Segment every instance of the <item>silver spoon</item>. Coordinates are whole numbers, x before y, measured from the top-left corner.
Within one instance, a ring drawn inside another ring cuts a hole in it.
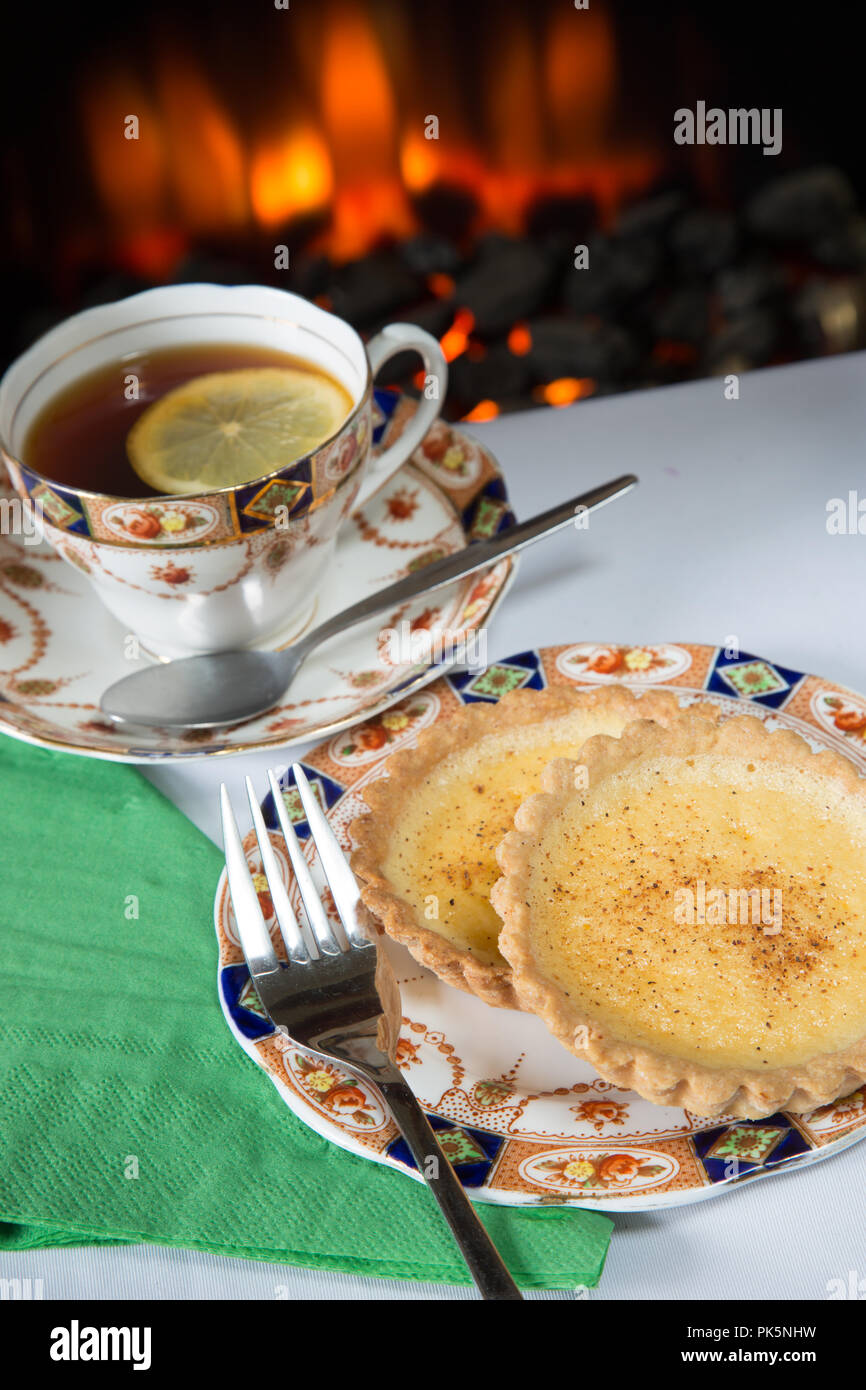
[[[102,695],[101,710],[112,719],[163,729],[210,728],[251,719],[276,705],[289,687],[299,667],[317,646],[354,625],[469,575],[574,522],[577,514],[595,509],[636,486],[638,478],[629,473],[511,527],[490,540],[474,543],[429,565],[339,613],[281,651],[233,650],[185,658],[153,666],[117,681]]]

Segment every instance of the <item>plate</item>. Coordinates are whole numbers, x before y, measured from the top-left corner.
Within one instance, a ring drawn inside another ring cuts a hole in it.
[[[398,1061],[464,1184],[474,1198],[507,1205],[590,1205],[609,1211],[653,1210],[709,1198],[738,1185],[812,1164],[866,1137],[866,1088],[806,1115],[779,1113],[758,1121],[703,1118],[680,1109],[659,1107],[602,1079],[555,1041],[537,1017],[489,1007],[467,994],[449,987],[418,964],[401,945],[386,942],[401,988],[403,1015]],[[440,679],[384,714],[319,744],[302,761],[342,845],[349,846],[348,826],[363,809],[363,785],[380,774],[385,758],[467,702],[493,702],[512,689],[570,685],[584,687],[613,682],[672,690],[684,706],[701,697],[732,713],[748,713],[800,733],[814,747],[842,751],[866,774],[866,696],[753,655],[705,645],[671,644],[631,647],[585,642],[519,653],[477,672]],[[260,1009],[243,960],[224,874],[215,901],[221,1007],[236,1039],[272,1080],[286,1103],[305,1123],[338,1146],[421,1179],[385,1105],[374,1089],[276,1033]],[[281,770],[283,795],[318,882],[322,884],[291,773]],[[290,883],[287,855],[276,832],[271,837],[286,883]],[[253,873],[262,873],[252,834],[245,843]],[[266,891],[259,895],[277,944],[278,932]],[[270,829],[276,825],[270,795],[262,805]]]
[[[255,750],[309,740],[379,712],[436,677],[439,665],[425,655],[419,634],[443,632],[472,646],[472,636],[488,621],[516,571],[516,557],[503,560],[492,571],[468,577],[426,599],[422,597],[323,645],[302,667],[285,702],[262,717],[223,729],[129,735],[100,714],[99,699],[108,686],[130,672],[128,634],[99,602],[86,580],[45,545],[27,546],[24,538],[0,533],[0,732],[46,747],[123,762],[169,761]],[[318,623],[438,557],[493,536],[514,522],[500,469],[490,451],[462,431],[439,420],[412,457],[341,530],[334,558],[312,621]],[[378,452],[396,439],[416,409],[412,400],[393,391],[375,392],[373,445]],[[408,639],[384,650],[379,634],[387,626]],[[4,482],[0,495],[12,497],[11,487]]]

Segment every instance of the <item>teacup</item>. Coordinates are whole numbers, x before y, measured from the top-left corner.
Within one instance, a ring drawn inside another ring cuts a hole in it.
[[[437,417],[447,384],[447,365],[436,339],[412,324],[391,324],[365,345],[350,325],[297,295],[266,287],[189,284],[159,288],[77,314],[46,334],[13,363],[0,383],[0,450],[17,493],[41,512],[45,538],[64,560],[85,574],[103,603],[146,650],[167,658],[244,646],[281,645],[299,635],[314,618],[318,593],[342,523],[352,509],[360,507],[409,458]],[[57,483],[29,468],[21,449],[33,422],[48,402],[82,376],[129,355],[174,345],[229,342],[271,348],[321,368],[345,387],[353,405],[339,429],[312,452],[252,482],[207,493],[124,498]],[[389,358],[410,349],[421,355],[428,387],[414,416],[396,442],[376,457],[371,453],[373,377]]]

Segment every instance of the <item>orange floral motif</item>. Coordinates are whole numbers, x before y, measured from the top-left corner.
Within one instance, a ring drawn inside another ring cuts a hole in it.
[[[430,430],[421,446],[421,452],[432,462],[440,462],[444,457],[451,442],[451,431],[440,422]]]
[[[622,666],[623,656],[622,650],[617,648],[601,652],[591,659],[588,665],[588,669],[601,674],[611,674]]]
[[[375,1108],[360,1087],[353,1083],[351,1079],[330,1064],[316,1062],[298,1053],[294,1059],[304,1087],[320,1104],[350,1118],[357,1124],[376,1124]]]
[[[426,704],[417,704],[401,710],[390,711],[351,732],[351,741],[340,747],[340,754],[344,757],[349,757],[353,754],[378,750],[393,741],[395,737],[405,732],[415,720],[425,712]]]
[[[584,1155],[577,1152],[569,1158],[559,1157],[538,1164],[539,1168],[550,1172],[570,1187],[583,1190],[602,1189],[612,1186],[628,1186],[636,1176],[653,1177],[665,1171],[663,1165],[641,1163],[635,1156],[624,1152]]]
[[[120,732],[119,727],[97,719],[80,721],[78,726],[82,731],[103,734],[117,735]]]
[[[323,1097],[324,1102],[330,1107],[337,1110],[354,1110],[358,1108],[363,1108],[366,1104],[366,1098],[362,1090],[355,1086],[336,1086]]]
[[[599,1177],[604,1181],[620,1184],[627,1184],[640,1172],[640,1166],[637,1160],[631,1155],[620,1153],[609,1155],[601,1161],[598,1170]]]
[[[4,644],[10,641],[17,635],[17,631],[13,624],[0,617],[0,644]]]
[[[160,533],[160,524],[158,518],[155,514],[136,509],[127,512],[124,521],[125,529],[133,536],[140,539],[152,539]]]
[[[844,705],[840,698],[833,696],[829,696],[824,700],[828,710],[832,712],[833,725],[845,734],[863,734],[866,730],[866,712]]]
[[[612,646],[601,649],[588,659],[586,669],[598,674],[607,675],[622,670],[626,672],[642,672],[665,667],[672,664],[671,660],[661,655],[653,648],[645,647],[630,647]]]
[[[396,1060],[399,1067],[408,1067],[419,1063],[418,1050],[417,1045],[410,1042],[404,1038],[400,1038],[397,1044],[396,1051]]]
[[[589,1100],[571,1108],[577,1120],[589,1122],[595,1128],[597,1132],[601,1132],[606,1124],[623,1124],[628,1112],[628,1104],[611,1101],[598,1101]]]
[[[414,514],[419,505],[417,491],[406,488],[402,488],[393,493],[387,500],[386,505],[388,513],[391,519],[398,521],[410,519]]]
[[[178,566],[169,562],[162,565],[151,565],[151,576],[156,579],[175,587],[181,586],[190,582],[193,577],[193,573],[189,568]]]
[[[263,915],[267,921],[274,917],[274,904],[268,886],[267,879],[263,873],[253,874],[253,883]]]
[[[440,421],[430,432],[421,446],[421,451],[426,458],[440,468],[459,477],[466,474],[468,452],[465,442]]]
[[[330,888],[326,886],[322,890],[320,894],[320,898],[326,914],[335,923],[340,921],[340,915],[332,892]]]
[[[862,1087],[848,1096],[820,1107],[814,1111],[810,1118],[812,1122],[832,1117],[837,1120],[842,1120],[854,1117],[866,1108],[866,1087]]]
[[[366,751],[371,750],[376,750],[384,746],[387,741],[387,733],[381,725],[373,725],[358,734],[358,745]],[[351,747],[343,750],[344,754],[353,751]]]
[[[494,572],[481,577],[474,585],[459,616],[458,623],[461,628],[470,625],[487,605],[488,598],[491,592],[499,586],[500,581]]]
[[[440,614],[439,608],[427,608],[420,614],[409,622],[410,632],[415,632],[421,630],[428,630],[433,625]]]
[[[287,733],[304,724],[304,719],[297,717],[285,717],[271,722],[267,727],[268,732],[273,733]]]
[[[835,725],[841,730],[845,732],[859,732],[866,728],[866,715],[852,710],[844,710],[837,713],[834,718]]]
[[[354,433],[350,433],[341,443],[336,459],[332,465],[332,476],[339,478],[346,475],[354,459],[358,449],[358,441]]]
[[[208,517],[194,507],[167,506],[158,503],[141,506],[131,506],[121,511],[116,519],[123,530],[136,539],[150,541],[161,535],[173,536],[196,530],[208,524]]]

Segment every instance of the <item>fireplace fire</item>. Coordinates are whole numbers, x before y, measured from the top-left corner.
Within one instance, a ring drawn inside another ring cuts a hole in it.
[[[476,421],[535,403],[566,407],[589,396],[852,348],[863,343],[866,225],[847,173],[821,162],[762,159],[760,151],[679,145],[674,139],[674,109],[689,102],[692,77],[713,98],[720,80],[711,60],[720,35],[699,33],[676,5],[650,25],[616,2],[578,10],[561,0],[472,5],[445,0],[435,11],[385,0],[300,0],[256,14],[216,0],[200,25],[159,4],[137,19],[141,30],[107,33],[92,20],[69,32],[73,60],[65,62],[59,33],[55,107],[18,142],[2,136],[8,194],[3,235],[10,268],[5,358],[58,317],[93,302],[154,284],[186,279],[273,283],[313,298],[368,334],[395,317],[417,322],[439,338],[453,371],[445,415]],[[391,378],[411,387],[417,363],[397,360]],[[54,217],[40,171],[52,167],[58,183]]]
[[[598,9],[576,19],[563,7],[552,8],[540,33],[528,10],[511,12],[486,41],[486,68],[476,76],[476,90],[461,97],[438,77],[424,88],[425,28],[375,26],[371,11],[358,0],[328,0],[289,19],[283,81],[258,92],[254,112],[239,110],[195,56],[158,43],[147,79],[112,55],[88,69],[80,80],[80,101],[90,174],[117,253],[129,263],[171,272],[178,245],[202,236],[242,239],[280,232],[339,263],[362,256],[386,240],[405,238],[422,229],[431,192],[446,188],[454,199],[454,217],[476,236],[490,230],[521,234],[534,203],[546,197],[588,197],[608,223],[623,201],[647,188],[660,171],[661,161],[646,136],[623,136],[614,129],[618,81],[611,17]],[[304,83],[295,80],[307,54],[317,55]],[[453,64],[457,41],[442,53],[442,66]],[[477,115],[471,131],[466,109],[474,103]]]

